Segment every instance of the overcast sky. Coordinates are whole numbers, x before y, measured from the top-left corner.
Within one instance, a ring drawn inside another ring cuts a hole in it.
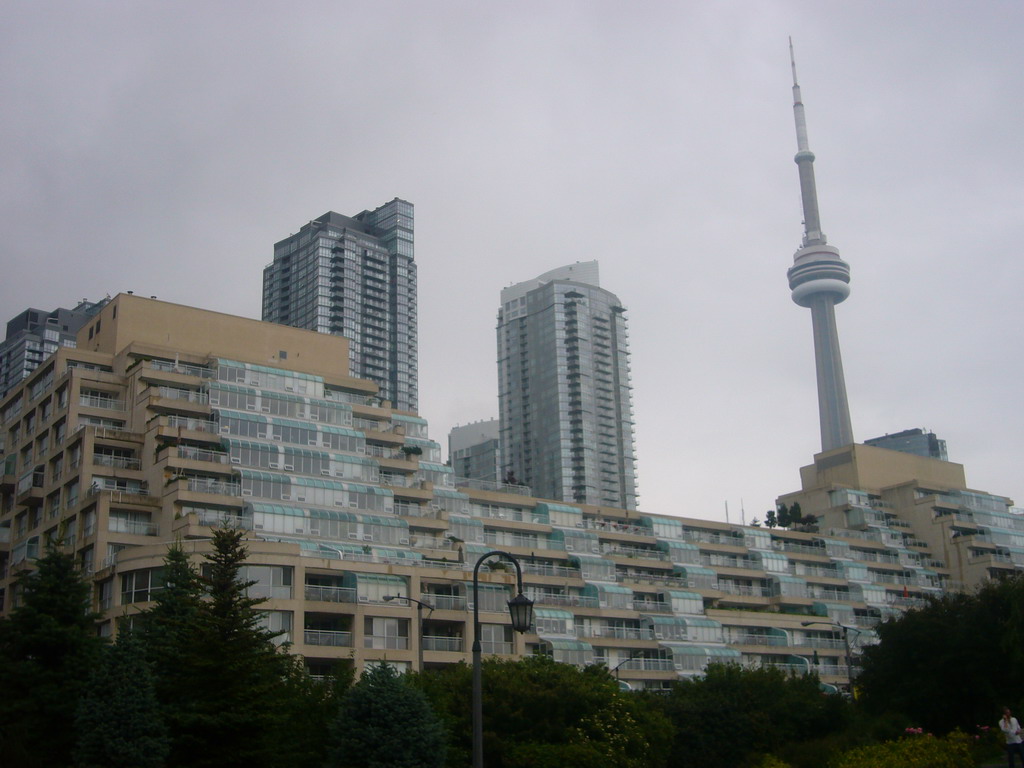
[[[785,276],[802,233],[787,38],[794,41],[817,177],[823,230],[852,268],[852,295],[837,311],[855,437],[859,439],[926,426],[948,441],[950,459],[965,464],[969,486],[1024,500],[1021,466],[1024,195],[1024,6],[1021,2],[768,0],[740,2],[402,2],[191,2],[2,0],[0,34],[0,322],[31,306],[48,309],[123,291],[259,318],[263,267],[272,260],[272,245],[328,209],[351,215],[399,196],[415,203],[420,322],[420,411],[443,446],[451,426],[497,416],[495,322],[501,288],[577,260],[599,259],[602,284],[628,307],[641,510],[712,519],[761,517],[777,495],[799,488],[798,471],[819,449],[810,313],[791,302]]]

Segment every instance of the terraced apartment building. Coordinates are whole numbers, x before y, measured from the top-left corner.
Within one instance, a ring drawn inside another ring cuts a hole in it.
[[[380,399],[375,384],[349,376],[346,339],[120,293],[80,331],[76,348],[61,348],[0,403],[0,585],[5,613],[20,601],[15,581],[52,537],[64,542],[93,586],[99,634],[115,634],[117,620],[145,608],[161,585],[161,564],[169,543],[178,540],[200,560],[215,525],[246,530],[252,593],[267,598],[265,622],[306,659],[312,674],[325,674],[337,660],[384,661],[408,670],[469,660],[473,620],[472,570],[481,554],[500,548],[521,561],[526,592],[536,603],[534,628],[524,636],[512,633],[505,605],[514,588],[514,572],[495,558],[482,568],[478,596],[484,652],[510,657],[542,652],[568,664],[605,663],[626,686],[651,689],[702,671],[713,659],[818,672],[825,684],[846,685],[858,647],[873,641],[875,624],[930,595],[1024,565],[1024,521],[1005,498],[967,491],[959,465],[859,444],[819,455],[802,473],[805,489],[784,498],[818,519],[800,530],[770,529],[534,498],[527,487],[461,480],[444,463],[424,419]]]

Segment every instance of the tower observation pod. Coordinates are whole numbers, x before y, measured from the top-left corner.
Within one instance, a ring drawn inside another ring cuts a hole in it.
[[[791,63],[793,78],[793,93],[798,149],[794,159],[798,166],[804,221],[804,234],[801,247],[794,254],[794,263],[787,273],[793,301],[811,310],[815,359],[822,452],[854,443],[835,316],[835,305],[845,300],[849,294],[850,268],[840,257],[838,248],[829,245],[821,229],[813,165],[815,157],[808,147],[806,121],[797,78],[792,44],[790,40]]]

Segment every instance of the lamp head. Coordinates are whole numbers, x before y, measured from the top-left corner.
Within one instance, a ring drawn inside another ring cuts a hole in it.
[[[513,628],[520,633],[528,632],[533,623],[533,612],[534,602],[520,592],[517,596],[507,602],[511,618]]]

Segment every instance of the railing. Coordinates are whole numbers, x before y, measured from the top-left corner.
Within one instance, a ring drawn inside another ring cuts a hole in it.
[[[460,652],[463,650],[463,638],[459,637],[431,636],[423,636],[421,641],[423,649],[431,651]]]
[[[305,599],[313,601],[343,603],[352,603],[357,602],[357,593],[355,588],[347,588],[331,586],[311,585],[305,585]]]
[[[407,637],[384,635],[366,635],[364,638],[364,648],[369,649],[392,650],[407,650],[409,645]]]
[[[396,501],[394,504],[394,514],[412,517],[439,518],[439,510],[433,508],[428,505],[421,505],[413,503]]]
[[[648,600],[641,600],[635,599],[632,601],[633,609],[646,612],[671,612],[672,608],[670,603],[660,601]]]
[[[583,519],[581,527],[585,529],[646,536],[652,536],[653,533],[651,529],[640,526],[614,520],[598,519]]]
[[[581,578],[581,573],[580,569],[571,568],[563,566],[558,566],[545,563],[532,563],[528,561],[522,561],[521,566],[524,573],[534,575],[550,576],[564,578]]]
[[[834,650],[846,648],[843,640],[835,638],[819,637],[809,636],[801,640],[795,640],[792,644],[793,647],[801,647],[827,649]]]
[[[585,607],[596,608],[600,607],[598,599],[593,597],[578,595],[543,593],[533,593],[531,597],[537,605],[551,605]]]
[[[827,554],[825,547],[800,544],[786,541],[772,540],[772,548],[776,550],[788,552],[826,556]]]
[[[172,414],[167,417],[167,423],[169,427],[175,427],[194,431],[215,433],[219,432],[220,426],[218,422],[214,421],[181,416],[176,414]]]
[[[500,546],[511,546],[524,548],[541,549],[561,549],[546,539],[540,538],[536,535],[528,535],[512,534],[504,531],[500,534],[490,531],[484,531],[484,542],[489,545]]]
[[[213,451],[192,446],[179,445],[177,454],[179,458],[209,462],[224,464],[229,463],[229,455],[222,452]]]
[[[209,402],[209,396],[206,392],[161,386],[157,388],[157,396],[167,399],[184,400],[188,402],[205,405]]]
[[[769,590],[761,586],[738,584],[725,580],[719,579],[717,588],[721,591],[731,595],[769,597]]]
[[[466,610],[468,605],[467,600],[465,596],[424,593],[421,596],[424,602],[431,604],[435,609],[442,610]]]
[[[198,512],[198,520],[199,524],[206,526],[225,528],[236,530],[252,530],[254,525],[252,518],[235,515],[224,512],[209,510],[202,510]]]
[[[108,398],[85,395],[80,395],[80,404],[81,406],[114,411],[125,411],[125,406],[124,401]]]
[[[187,491],[220,495],[237,496],[241,496],[241,488],[239,483],[199,477],[187,477]]]
[[[454,483],[455,487],[460,488],[464,487],[477,490],[494,491],[525,496],[532,496],[532,491],[529,486],[521,484],[513,484],[454,476]]]
[[[217,372],[208,368],[200,366],[183,363],[172,363],[153,359],[150,363],[150,367],[154,370],[176,373],[208,379],[216,378]]]
[[[546,524],[547,520],[545,516],[531,513],[527,510],[505,509],[487,509],[477,508],[472,511],[473,517],[493,519],[508,520],[519,522],[529,522],[533,523]]]
[[[727,637],[726,641],[731,644],[753,645],[764,646],[788,646],[787,638],[781,636],[760,634],[747,634],[732,634]]]
[[[133,534],[134,535],[157,536],[159,533],[159,525],[151,522],[136,521],[110,517],[108,527],[108,531],[112,532]]]
[[[348,631],[322,630],[318,630],[304,629],[304,642],[308,645],[343,647],[352,647],[352,633]]]
[[[133,470],[137,470],[141,468],[141,462],[138,458],[112,455],[106,454],[93,454],[93,465]]]
[[[707,566],[737,568],[760,571],[764,570],[761,563],[753,558],[723,555],[700,555],[700,565]]]
[[[630,558],[639,558],[663,561],[668,559],[669,555],[661,551],[657,550],[633,547],[627,547],[605,544],[601,545],[601,554],[607,555],[620,556]]]
[[[621,663],[618,667],[619,670],[644,671],[674,671],[675,667],[671,659],[651,658],[637,657]]]
[[[577,629],[578,634],[585,637],[608,638],[627,640],[649,640],[653,639],[653,632],[647,628],[643,628],[607,626],[592,626],[585,629],[581,627]]]

